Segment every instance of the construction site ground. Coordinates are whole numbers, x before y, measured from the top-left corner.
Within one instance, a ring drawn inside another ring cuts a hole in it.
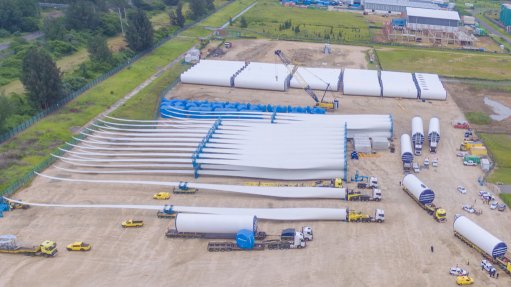
[[[385,223],[305,222],[259,222],[259,229],[276,236],[283,228],[309,226],[314,228],[314,240],[301,250],[208,253],[207,240],[191,239],[167,239],[164,234],[172,221],[157,218],[155,212],[139,210],[47,208],[41,207],[6,212],[0,222],[0,234],[14,234],[25,243],[37,244],[47,239],[56,240],[59,250],[58,256],[50,259],[1,254],[0,281],[2,286],[126,286],[283,286],[299,284],[305,286],[455,286],[455,277],[449,275],[449,267],[457,265],[468,270],[478,286],[511,286],[511,277],[500,271],[500,279],[490,278],[479,266],[482,256],[453,236],[452,226],[454,214],[464,214],[505,242],[511,242],[511,211],[500,212],[491,210],[479,200],[478,191],[490,188],[478,186],[477,180],[482,173],[479,167],[465,167],[455,153],[463,138],[463,131],[450,127],[452,121],[463,117],[463,113],[450,96],[447,101],[422,101],[343,96],[337,93],[326,97],[339,96],[341,106],[336,114],[393,114],[396,153],[382,152],[373,157],[348,161],[350,176],[358,169],[361,174],[378,177],[384,197],[382,202],[348,202],[340,200],[295,200],[236,195],[217,191],[201,191],[192,195],[172,195],[170,200],[158,201],[151,199],[154,193],[171,190],[167,187],[118,184],[69,183],[37,177],[30,186],[14,195],[25,201],[70,204],[132,204],[270,208],[275,207],[310,207],[349,208],[373,214],[375,208],[384,208]],[[438,153],[431,156],[427,150],[418,160],[439,158],[439,167],[421,171],[418,176],[436,192],[435,204],[447,208],[448,223],[436,223],[399,185],[403,175],[399,147],[399,135],[411,132],[411,117],[421,115],[426,127],[432,115],[440,118],[442,136]],[[287,92],[274,92],[188,85],[178,85],[168,96],[185,99],[220,100],[269,104],[312,105],[313,101],[302,90],[294,89]],[[60,161],[44,172],[50,175],[71,178],[118,179],[172,181],[196,181],[192,178],[163,175],[101,175],[71,174],[55,168],[66,164]],[[84,253],[67,252],[64,246],[75,241],[83,241],[93,244],[92,251]],[[241,184],[255,179],[199,177],[198,182]],[[145,220],[144,228],[122,229],[120,223],[127,219]],[[463,204],[474,204],[476,209],[483,209],[483,215],[466,214],[461,208]],[[457,185],[464,185],[469,192],[463,196],[456,191]],[[263,61],[266,54],[260,54],[255,60]]]

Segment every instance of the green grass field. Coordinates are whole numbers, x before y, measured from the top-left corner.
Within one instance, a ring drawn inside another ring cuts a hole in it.
[[[0,169],[0,190],[4,189],[39,164],[49,157],[50,152],[55,148],[71,138],[73,128],[81,127],[137,86],[160,68],[190,48],[196,43],[196,39],[176,38],[169,41],[153,51],[150,55],[144,57],[127,68],[96,86],[68,104],[64,108],[40,121],[0,147],[0,153],[3,157]]]
[[[491,153],[494,161],[496,162],[496,168],[489,177],[488,180],[492,182],[502,182],[506,184],[511,184],[511,151],[509,148],[511,145],[511,136],[503,134],[480,134],[480,138],[481,137]]]
[[[490,124],[492,121],[492,119],[486,114],[482,112],[468,112],[464,114],[466,115],[465,116],[468,121],[473,124],[482,125]]]
[[[237,0],[220,11],[214,14],[200,24],[202,26],[219,27],[229,21],[229,18],[235,16],[255,1],[256,0]],[[251,8],[255,10],[255,7]]]
[[[499,195],[503,202],[509,207],[511,207],[511,194],[501,194]]]
[[[511,56],[507,55],[469,52],[455,51],[437,50],[414,48],[393,48],[381,47],[376,49],[382,68],[386,70],[412,72],[417,72],[436,73],[445,76],[464,78],[469,78],[491,80],[511,80]]]
[[[366,42],[370,41],[368,25],[362,15],[354,13],[332,12],[323,10],[296,8],[280,6],[279,1],[265,0],[259,0],[257,5],[247,12],[244,16],[247,20],[248,26],[245,30],[249,34],[261,35],[265,37],[274,38],[319,41],[329,41],[333,43],[354,42]],[[291,27],[284,29],[280,28],[285,22],[291,20]],[[297,25],[299,28],[299,32],[292,31]],[[239,21],[236,21],[236,27],[239,27]]]
[[[138,94],[130,99],[111,114],[113,117],[141,120],[152,120],[159,109],[159,94],[167,85],[171,83],[179,77],[179,75],[190,67],[189,65],[179,63],[174,66],[162,74],[162,76],[157,79],[138,93]]]

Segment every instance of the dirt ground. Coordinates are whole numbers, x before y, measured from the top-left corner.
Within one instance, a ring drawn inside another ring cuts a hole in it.
[[[506,106],[511,108],[511,98],[508,93],[500,91],[478,88],[472,86],[453,83],[449,83],[445,85],[450,94],[452,95],[454,100],[463,112],[482,112],[491,116],[494,113],[491,107],[484,103],[484,98],[487,97],[492,100],[497,101]],[[486,131],[492,133],[502,133],[511,134],[511,117],[508,118],[501,121],[492,121],[491,124],[482,126],[476,125],[472,125],[479,131]]]
[[[233,46],[229,49],[221,48],[226,54],[216,57],[211,57],[208,59],[217,60],[232,60],[255,61],[273,63],[282,63],[274,54],[274,50],[281,49],[294,63],[304,66],[315,67],[332,67],[367,68],[367,60],[366,58],[367,52],[370,48],[366,47],[335,45],[331,45],[332,54],[327,55],[323,53],[324,44],[312,43],[264,40],[236,40],[232,42]],[[203,55],[207,54],[207,50],[212,47],[206,47],[202,52]]]
[[[188,239],[166,239],[163,234],[171,223],[165,219],[158,219],[153,211],[129,210],[45,208],[37,207],[5,213],[5,218],[0,219],[0,234],[15,234],[23,242],[35,244],[47,239],[58,241],[59,254],[54,258],[49,259],[0,254],[0,286],[290,286],[294,285],[315,286],[455,286],[455,278],[448,274],[449,268],[457,264],[469,270],[476,282],[476,286],[511,286],[511,277],[500,271],[500,279],[491,278],[478,267],[482,256],[453,236],[452,224],[455,213],[463,214],[462,205],[475,203],[475,207],[484,211],[482,216],[464,214],[505,242],[511,243],[511,214],[509,209],[502,213],[483,206],[477,194],[479,190],[488,188],[478,186],[477,179],[482,173],[478,167],[465,167],[455,153],[463,137],[463,130],[452,129],[450,122],[463,116],[461,111],[451,97],[445,102],[435,102],[343,96],[336,92],[341,102],[340,114],[392,114],[395,122],[395,138],[411,130],[411,117],[421,114],[426,126],[432,115],[440,118],[442,137],[437,155],[430,155],[427,151],[419,159],[438,157],[439,167],[421,171],[418,176],[436,192],[435,203],[447,209],[448,223],[437,223],[400,188],[399,183],[403,176],[399,151],[399,140],[396,140],[396,153],[383,152],[377,157],[348,162],[350,176],[358,169],[361,174],[378,176],[384,197],[382,202],[349,202],[338,200],[282,200],[260,197],[236,195],[219,192],[201,191],[193,195],[174,195],[167,202],[152,200],[152,194],[169,189],[164,187],[60,182],[37,177],[30,186],[16,194],[16,198],[36,202],[72,204],[169,204],[194,206],[241,207],[345,207],[370,213],[377,207],[385,210],[385,224],[371,224],[335,222],[276,222],[260,221],[259,229],[275,235],[287,227],[313,226],[315,239],[304,250],[210,253],[206,250],[208,240]],[[172,97],[276,104],[311,105],[312,101],[303,91],[293,89],[288,92],[273,92],[186,85],[180,85],[170,93]],[[158,175],[135,176],[89,175],[72,174],[50,167],[44,173],[61,177],[105,179],[132,179],[170,181],[193,181],[192,178]],[[72,253],[65,250],[66,245],[79,239],[93,244],[92,251],[85,253]],[[121,229],[120,222],[130,218],[145,220],[145,227],[138,229]],[[251,180],[201,177],[196,181],[236,184]],[[469,190],[466,195],[458,194],[455,188],[462,184]],[[64,163],[56,162],[56,166],[68,166]],[[264,52],[257,60],[264,59]],[[263,45],[275,45],[270,41]],[[269,52],[276,47],[268,47]]]

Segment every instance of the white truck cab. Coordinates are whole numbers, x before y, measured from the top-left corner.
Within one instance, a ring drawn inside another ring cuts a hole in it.
[[[313,232],[312,227],[311,227],[306,226],[302,228],[302,232],[305,240],[308,241],[312,241],[313,239]]]

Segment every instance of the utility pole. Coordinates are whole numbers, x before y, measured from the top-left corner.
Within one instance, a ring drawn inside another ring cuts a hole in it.
[[[124,28],[123,27],[123,23],[122,19],[121,12],[120,8],[118,6],[118,13],[120,21],[122,33],[123,36],[125,36]]]

